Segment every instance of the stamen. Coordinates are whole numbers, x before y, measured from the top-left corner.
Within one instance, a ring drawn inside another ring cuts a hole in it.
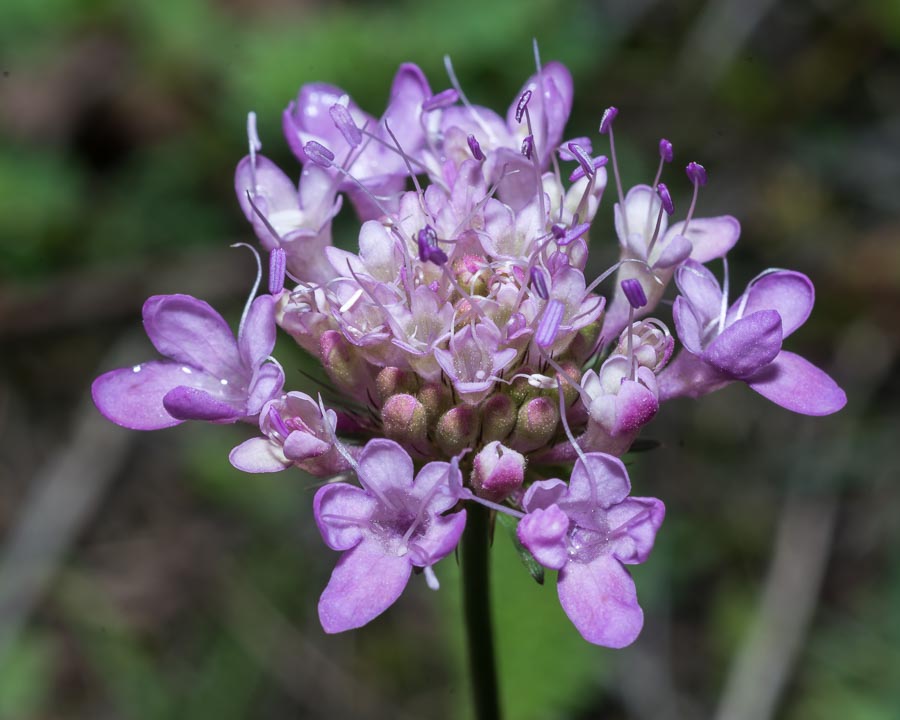
[[[468,145],[473,156],[477,161],[481,162],[485,160],[485,155],[481,148],[481,147],[474,135],[470,134],[467,138]]]
[[[666,213],[670,216],[674,214],[674,204],[666,184],[662,183],[657,183],[657,192],[662,202],[662,205]]]
[[[564,316],[565,306],[563,302],[557,299],[552,299],[547,302],[539,324],[535,333],[535,342],[538,347],[548,347],[553,344],[558,334],[561,323]]]
[[[281,436],[283,441],[287,439],[291,432],[284,422],[280,414],[274,405],[270,405],[268,412],[268,419],[270,423]]]
[[[249,204],[256,215],[261,221],[279,245],[282,245],[282,239],[275,229],[255,203],[249,189],[246,193]]]
[[[727,312],[728,308],[729,284],[729,272],[727,256],[723,255],[722,257],[724,274],[723,283],[721,305],[718,327],[718,334],[720,334],[724,331]]]
[[[574,142],[570,142],[567,146],[574,158],[579,164],[584,174],[589,176],[593,176],[595,172],[595,168],[591,157],[580,145]]]
[[[255,112],[249,111],[247,118],[247,131],[249,151],[251,175],[251,183],[253,186],[253,192],[256,193],[256,153],[262,149],[262,145],[257,132],[257,117]]]
[[[565,234],[563,238],[557,240],[557,245],[564,247],[576,240],[586,233],[590,228],[590,223],[583,223],[570,228]]]
[[[339,308],[339,312],[343,314],[350,310],[358,301],[361,297],[364,291],[362,287],[358,288],[346,302]]]
[[[530,89],[526,89],[519,98],[515,113],[516,122],[520,124],[528,104],[532,97],[532,92]]]
[[[614,139],[613,126],[613,122],[618,114],[618,109],[615,107],[609,107],[604,111],[599,128],[599,134],[609,134],[610,144],[610,148],[614,172],[622,215],[626,238],[630,235],[629,231],[625,206],[623,188],[617,161]]]
[[[577,144],[589,157],[593,151],[591,138],[582,136],[583,137],[577,137],[560,145],[557,151],[559,158],[564,161],[574,161],[578,158],[567,148],[570,144]]]
[[[326,147],[315,141],[308,141],[303,147],[304,153],[311,162],[321,167],[326,168],[331,167],[335,157],[334,153]]]
[[[439,248],[437,235],[434,229],[429,225],[427,225],[418,232],[417,239],[419,257],[422,262],[430,262],[440,266],[445,264],[448,260],[447,254]]]
[[[608,157],[601,155],[591,160],[591,164],[592,172],[586,173],[584,168],[581,166],[575,168],[569,177],[569,182],[573,183],[581,179],[587,175],[593,176],[599,168],[606,166],[608,162]]]
[[[672,143],[663,137],[659,142],[659,150],[660,160],[658,168],[652,187],[656,187],[659,183],[661,176],[664,164],[672,161],[673,157],[673,148]]]
[[[682,235],[687,236],[687,231],[695,209],[700,185],[706,185],[707,179],[707,174],[705,168],[701,165],[692,161],[686,167],[686,174],[693,184],[693,194],[691,203],[686,218]]]
[[[543,271],[537,267],[532,267],[530,274],[531,283],[537,295],[543,300],[547,300],[550,298]]]
[[[426,583],[429,588],[434,591],[439,591],[440,585],[432,566],[427,564],[423,569],[423,573],[425,577]]]
[[[451,106],[459,100],[460,95],[458,91],[452,88],[448,88],[430,97],[423,102],[422,107],[423,112],[429,112]]]
[[[270,252],[269,265],[269,294],[274,296],[280,294],[284,288],[286,269],[286,251],[281,247],[277,247]]]
[[[638,309],[647,305],[647,298],[641,283],[636,279],[633,278],[624,280],[620,285],[629,303],[633,309]]]
[[[245,304],[239,324],[238,334],[239,338],[243,333],[245,322],[249,313],[251,305],[258,291],[262,275],[262,265],[259,253],[254,247],[246,243],[236,243],[231,245],[232,248],[241,247],[245,247],[249,249],[255,258],[257,266],[257,274],[253,286]]]
[[[335,103],[330,109],[331,118],[335,125],[349,145],[354,148],[360,145],[362,141],[362,133],[353,120],[347,107],[340,103]]]
[[[562,388],[562,381],[558,378],[558,390],[560,418],[565,433],[578,457],[582,462],[586,470],[590,473],[589,467],[586,456],[575,438],[570,427],[566,416],[564,394]],[[574,387],[578,388],[581,394],[584,395],[584,391],[579,384],[575,383]]]
[[[496,144],[497,138],[489,126],[482,119],[479,114],[469,101],[463,91],[453,68],[451,60],[449,55],[444,55],[444,61],[445,69],[453,87],[459,95],[460,99],[469,111],[482,130],[489,139],[492,145]]]
[[[521,150],[521,154],[525,156],[528,160],[532,159],[534,148],[534,140],[533,135],[527,135],[524,139],[522,143]]]

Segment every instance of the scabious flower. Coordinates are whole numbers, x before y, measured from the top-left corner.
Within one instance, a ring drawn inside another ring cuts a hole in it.
[[[391,606],[416,570],[435,588],[434,564],[457,547],[471,502],[519,518],[518,537],[541,565],[559,571],[558,593],[564,610],[587,641],[618,648],[635,640],[643,622],[635,587],[624,566],[646,560],[665,513],[661,500],[629,497],[630,482],[620,459],[668,398],[700,396],[738,379],[789,410],[809,414],[834,413],[846,398],[829,376],[780,346],[812,308],[812,285],[805,276],[787,270],[762,274],[732,306],[704,263],[727,256],[741,230],[731,216],[695,217],[707,170],[694,161],[685,166],[688,183],[662,176],[675,155],[669,139],[658,141],[659,165],[653,180],[624,192],[614,142],[615,107],[603,112],[598,138],[562,138],[573,101],[572,77],[562,64],[536,59],[536,68],[503,115],[469,103],[448,60],[449,86],[435,92],[418,66],[401,65],[382,115],[367,114],[341,88],[321,83],[305,84],[283,114],[284,137],[303,168],[288,174],[262,155],[253,113],[248,116],[248,155],[237,164],[235,187],[239,204],[270,261],[269,293],[249,303],[236,340],[221,317],[203,302],[183,295],[151,298],[144,309],[145,328],[164,359],[105,374],[94,382],[94,402],[108,418],[127,427],[152,430],[190,419],[258,424],[259,433],[231,450],[231,464],[249,473],[300,469],[321,479],[354,473],[358,481],[326,484],[314,496],[315,519],[328,547],[343,553],[319,603],[320,620],[327,633],[363,626]],[[328,403],[292,388],[272,356],[276,324],[320,362],[328,381]],[[359,216],[358,246],[351,250],[332,246],[332,222],[346,197]],[[587,272],[589,248],[613,234],[619,243],[619,262],[594,278]],[[594,218],[608,182],[610,167],[618,196],[613,229],[598,228]],[[680,292],[673,314],[681,351],[664,321],[654,316],[673,277]],[[562,466],[573,467],[568,479],[545,480]],[[609,158],[594,148],[608,139]]]

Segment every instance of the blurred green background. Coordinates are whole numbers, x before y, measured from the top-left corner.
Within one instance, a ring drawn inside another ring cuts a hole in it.
[[[537,37],[544,60],[563,60],[575,75],[576,97],[568,135],[594,134],[603,107],[617,104],[619,154],[627,184],[651,179],[660,135],[674,141],[677,161],[666,177],[678,205],[689,201],[683,163],[697,159],[710,171],[697,214],[733,214],[743,222],[742,240],[731,259],[732,287],[739,288],[765,266],[789,267],[808,273],[817,284],[818,307],[789,346],[829,370],[849,392],[849,406],[836,418],[812,419],[791,415],[737,385],[699,402],[670,402],[644,434],[662,445],[631,460],[635,493],[663,498],[669,512],[650,561],[634,571],[646,617],[645,632],[633,647],[619,652],[586,646],[560,611],[552,582],[535,586],[498,530],[493,574],[504,702],[510,718],[758,718],[891,720],[900,717],[900,409],[897,377],[900,334],[900,6],[895,0],[717,0],[665,3],[652,0],[520,0],[382,3],[269,0],[4,0],[0,23],[0,720],[119,718],[130,720],[263,718],[455,718],[468,716],[456,571],[452,557],[438,567],[443,589],[434,595],[416,581],[388,614],[352,635],[324,636],[316,622],[316,601],[337,556],[323,547],[311,519],[312,479],[295,473],[250,478],[231,469],[226,453],[252,431],[248,428],[191,426],[150,434],[131,433],[101,421],[85,393],[98,372],[151,357],[140,329],[140,305],[150,293],[185,292],[203,297],[236,319],[255,273],[250,255],[227,245],[253,239],[233,195],[232,170],[245,151],[245,112],[256,109],[265,153],[294,173],[299,171],[280,135],[280,113],[302,82],[337,82],[374,115],[380,114],[397,64],[419,62],[436,91],[447,86],[441,58],[449,52],[470,99],[503,112],[533,67],[530,39]],[[615,261],[610,192],[591,238],[596,269]],[[303,387],[300,358],[279,347],[292,387]],[[353,244],[353,224],[337,225],[338,242]]]

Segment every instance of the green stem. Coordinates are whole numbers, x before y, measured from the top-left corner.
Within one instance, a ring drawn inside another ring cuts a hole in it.
[[[467,509],[467,525],[462,540],[462,580],[464,615],[468,644],[469,663],[476,720],[500,720],[500,711],[494,645],[490,609],[489,562],[489,528],[490,510],[472,502]]]

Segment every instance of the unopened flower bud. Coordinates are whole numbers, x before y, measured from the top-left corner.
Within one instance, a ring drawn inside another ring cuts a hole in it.
[[[435,439],[440,449],[448,456],[457,455],[464,450],[471,447],[477,438],[479,427],[479,419],[473,407],[465,405],[459,405],[448,410],[438,421],[435,433]]]
[[[401,393],[414,394],[418,389],[418,384],[416,376],[414,374],[396,367],[389,366],[381,369],[376,376],[376,389],[380,400],[384,402],[391,396]]]
[[[518,369],[517,375],[519,376],[511,380],[510,384],[505,386],[504,392],[509,395],[515,405],[519,406],[531,399],[537,396],[538,392],[529,382],[527,377],[533,373],[532,367],[527,366],[523,366]]]
[[[408,394],[398,394],[388,398],[382,409],[382,419],[384,431],[387,437],[412,446],[420,445],[426,441],[427,431],[427,419],[425,407],[413,396]]]
[[[558,401],[558,391],[560,383],[562,384],[564,400],[567,406],[572,404],[578,396],[578,389],[571,383],[580,381],[582,373],[579,365],[571,360],[559,362],[561,368],[565,371],[565,377],[558,372],[553,372],[552,387],[548,390],[544,390],[544,395],[551,398],[554,402]]]
[[[444,384],[439,382],[424,384],[416,395],[425,408],[430,421],[432,421],[441,415],[452,403],[452,394],[449,388]]]
[[[516,420],[517,409],[510,396],[502,393],[496,393],[487,399],[482,408],[482,439],[486,442],[505,439],[513,430]]]
[[[339,331],[330,330],[323,333],[320,339],[320,355],[323,366],[331,379],[341,387],[355,391],[359,391],[359,386],[366,373],[365,363],[352,346]]]
[[[478,495],[494,502],[500,502],[523,485],[526,460],[522,454],[495,441],[488,444],[475,456],[471,478],[473,487]]]
[[[521,452],[529,452],[545,446],[550,442],[556,432],[559,419],[559,413],[555,403],[547,397],[537,397],[522,405],[518,413],[515,428],[512,435],[510,444]]]
[[[633,323],[632,328],[627,328],[621,333],[618,344],[612,355],[627,355],[628,333],[632,333],[632,348],[633,356],[637,364],[648,368],[653,372],[657,374],[661,371],[671,357],[674,347],[674,339],[666,326],[660,321],[653,319],[648,319]]]

